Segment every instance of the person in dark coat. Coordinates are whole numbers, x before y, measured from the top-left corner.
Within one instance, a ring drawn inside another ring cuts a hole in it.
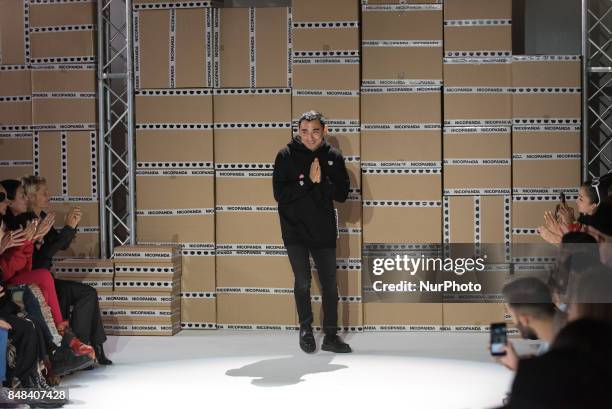
[[[294,293],[300,324],[299,340],[300,346],[305,352],[310,353],[316,351],[316,343],[312,331],[313,314],[310,299],[311,277],[310,254],[315,262],[322,291],[323,317],[323,330],[325,334],[322,346],[323,350],[335,352],[351,352],[351,348],[337,334],[337,312],[338,294],[336,276],[336,242],[338,235],[337,221],[333,201],[343,202],[347,199],[350,183],[342,154],[325,140],[326,132],[325,121],[321,113],[313,111],[303,114],[298,123],[299,133],[276,156],[273,174],[273,190],[278,206],[282,236],[295,278]]]

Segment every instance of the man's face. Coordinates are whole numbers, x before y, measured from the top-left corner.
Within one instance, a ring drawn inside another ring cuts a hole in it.
[[[511,315],[514,323],[519,331],[522,338],[527,339],[534,340],[538,338],[535,332],[529,325],[529,319],[527,315],[518,313],[512,308],[508,308]]]
[[[306,146],[309,150],[314,151],[320,146],[322,142],[326,132],[326,127],[321,125],[320,120],[314,120],[312,121],[302,120],[299,126],[299,134],[301,142]]]

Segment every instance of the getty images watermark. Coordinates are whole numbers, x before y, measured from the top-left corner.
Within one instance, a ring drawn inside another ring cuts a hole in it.
[[[398,273],[412,277],[418,274],[434,272],[439,273],[453,273],[457,276],[462,276],[467,272],[483,272],[486,268],[485,263],[487,256],[472,258],[428,257],[424,255],[413,257],[406,255],[397,254],[393,257],[380,257],[372,258],[371,274],[379,277],[388,272]],[[454,280],[420,280],[416,282],[405,280],[392,283],[387,283],[381,280],[372,280],[372,288],[373,292],[429,292],[433,293],[446,292],[482,292],[482,285],[471,281],[465,282],[458,282]]]

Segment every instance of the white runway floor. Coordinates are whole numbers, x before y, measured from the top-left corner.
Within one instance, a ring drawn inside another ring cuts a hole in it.
[[[358,408],[397,407],[415,409],[478,409],[499,406],[512,381],[513,374],[492,360],[487,351],[488,333],[368,333],[350,334],[346,336],[355,353],[343,355],[319,351],[312,355],[306,355],[299,349],[296,332],[219,331],[184,331],[173,337],[110,337],[105,346],[116,365],[81,372],[64,378],[63,385],[70,387],[71,408],[169,408],[196,407],[235,408],[246,407],[284,408],[343,407]],[[316,335],[319,347],[323,336]],[[527,350],[534,346],[523,344]]]

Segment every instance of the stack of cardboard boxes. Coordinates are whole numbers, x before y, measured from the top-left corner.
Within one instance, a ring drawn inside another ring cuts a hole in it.
[[[0,157],[1,178],[19,178],[27,174],[37,174],[46,178],[53,208],[58,214],[57,223],[62,225],[66,211],[75,206],[81,206],[83,218],[78,228],[79,234],[70,249],[61,253],[59,257],[97,257],[99,253],[99,226],[97,184],[97,159],[95,51],[94,33],[96,28],[96,4],[90,1],[70,2],[49,0],[45,1],[0,1],[0,142],[2,146]]]
[[[363,4],[362,9],[362,42],[363,58],[362,81],[362,132],[361,137],[362,155],[363,222],[364,261],[372,251],[406,251],[413,247],[429,249],[422,254],[426,254],[441,243],[441,210],[442,188],[441,159],[441,100],[443,36],[443,12],[441,4]],[[424,299],[404,299],[393,302],[364,302],[364,325],[367,330],[417,330],[425,325],[432,330],[442,325],[442,306]]]
[[[487,284],[485,293],[493,297],[498,294],[509,270],[509,256],[511,236],[511,187],[512,59],[512,35],[511,30],[512,0],[447,0],[444,6],[445,57],[444,62],[444,130],[443,143],[444,171],[443,236],[446,247],[456,251],[458,243],[473,243],[474,257],[487,253],[487,270],[475,275],[474,279]],[[471,328],[478,330],[485,329],[490,322],[503,320],[504,314],[502,304],[464,303],[444,303],[444,326],[449,330]],[[479,246],[493,244],[484,248]]]
[[[513,99],[513,133],[512,140],[513,176],[513,239],[514,247],[513,258],[520,270],[522,263],[547,263],[551,255],[548,249],[533,246],[527,248],[527,244],[543,243],[536,230],[543,224],[542,214],[547,210],[552,211],[559,202],[560,193],[564,191],[568,203],[574,204],[577,197],[581,172],[581,62],[579,56],[563,55],[541,56],[513,56],[512,77],[514,90]]]
[[[214,92],[216,221],[216,262],[217,320],[219,328],[240,329],[281,329],[294,328],[296,323],[290,267],[282,243],[276,205],[272,192],[272,171],[276,152],[291,139],[291,92],[292,14],[289,8],[229,8],[218,10],[216,25],[215,53],[220,59],[215,60],[217,84]]]
[[[136,176],[137,242],[146,245],[178,245],[183,256],[182,271],[182,328],[209,329],[216,327],[215,268],[214,245],[215,237],[213,144],[214,26],[215,9],[210,8],[211,2],[160,2],[139,0],[134,2],[134,18],[136,155],[137,165]],[[176,303],[179,295],[172,295],[172,302]]]
[[[181,255],[179,247],[163,246],[138,246],[118,246],[114,252],[114,292],[111,308],[106,308],[103,316],[107,333],[115,335],[175,335],[181,328]]]
[[[322,112],[326,119],[329,131],[327,141],[342,152],[350,181],[350,192],[346,203],[336,203],[339,234],[337,252],[337,270],[339,297],[338,312],[338,326],[343,330],[362,331],[361,288],[361,188],[360,105],[360,37],[359,2],[354,0],[342,0],[331,3],[323,0],[294,0],[293,5],[293,35],[294,53],[293,64],[294,78],[292,96],[292,121],[297,134],[297,121],[304,112],[314,110]],[[321,328],[322,299],[317,275],[313,268],[313,286],[312,295],[315,331]]]

